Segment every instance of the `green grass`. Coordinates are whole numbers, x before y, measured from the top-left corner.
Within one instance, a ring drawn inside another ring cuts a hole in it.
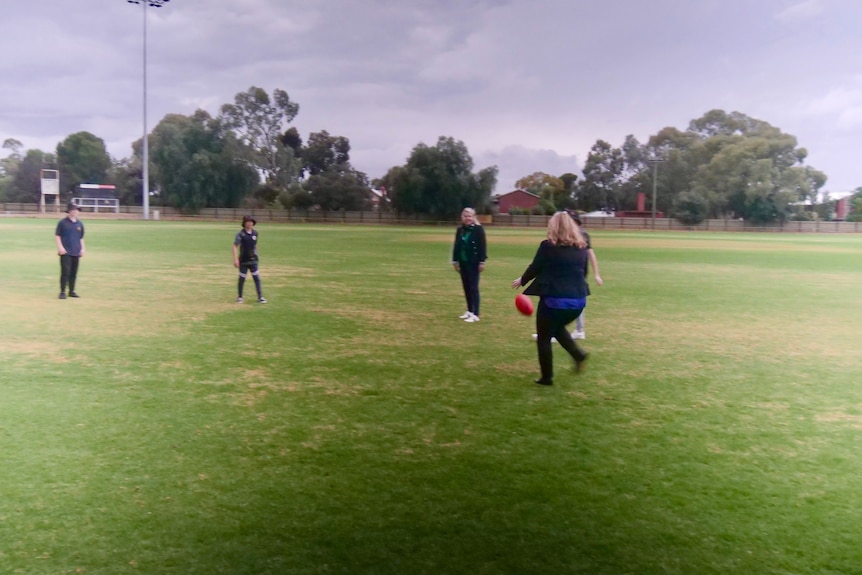
[[[81,265],[78,300],[57,301],[58,268],[50,220],[2,219],[0,348],[0,573],[51,574],[531,573],[638,574],[862,574],[862,458],[862,361],[862,236],[593,232],[605,287],[594,287],[587,315],[588,372],[576,375],[558,347],[554,387],[533,386],[538,371],[531,319],[516,314],[510,283],[528,264],[544,231],[488,228],[490,261],[482,280],[482,322],[468,325],[456,319],[464,307],[459,281],[448,262],[455,229],[260,225],[263,286],[270,304],[236,304],[230,246],[238,224],[86,221],[88,253]]]

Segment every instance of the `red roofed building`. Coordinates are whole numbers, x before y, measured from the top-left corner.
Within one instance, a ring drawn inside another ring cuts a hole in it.
[[[498,213],[503,214],[508,214],[511,209],[516,208],[522,210],[529,210],[538,205],[540,198],[538,195],[522,190],[518,189],[505,194],[496,196],[493,200],[497,208]]]
[[[835,220],[845,221],[850,212],[850,202],[849,204],[850,197],[845,197],[836,201],[835,216]]]

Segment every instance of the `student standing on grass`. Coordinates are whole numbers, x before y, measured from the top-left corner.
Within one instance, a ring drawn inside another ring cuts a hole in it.
[[[241,230],[237,233],[232,248],[235,267],[239,269],[238,290],[237,302],[242,304],[244,283],[250,271],[256,288],[259,303],[268,303],[263,296],[259,274],[257,245],[259,234],[254,227],[257,221],[248,215],[243,217]]]
[[[468,309],[459,318],[469,323],[479,322],[480,300],[479,285],[480,273],[484,270],[487,257],[485,230],[477,221],[474,209],[468,207],[463,210],[461,216],[462,224],[456,231],[452,260],[453,267],[460,275]]]
[[[589,355],[577,346],[565,326],[576,319],[586,306],[588,291],[585,279],[585,272],[588,260],[587,245],[576,223],[566,212],[557,212],[548,220],[547,239],[540,244],[532,262],[521,276],[512,282],[512,288],[517,288],[533,281],[523,293],[530,295],[538,295],[540,299],[536,315],[537,347],[541,376],[535,383],[542,385],[553,385],[553,359],[551,338],[555,337],[574,360],[577,371],[581,372]]]
[[[599,272],[599,267],[595,253],[591,246],[591,242],[589,234],[583,229],[583,225],[579,215],[575,212],[568,212],[577,225],[586,243],[588,256],[588,264],[585,269],[585,278],[588,274],[590,265],[592,266],[595,281],[598,286],[603,286],[603,281]],[[571,332],[572,339],[585,339],[584,321],[585,317],[585,309],[577,318],[575,322],[575,330]],[[587,283],[587,295],[590,295],[589,285]],[[537,340],[537,334],[532,334],[533,339]],[[557,342],[556,338],[552,338],[552,342]]]
[[[75,288],[80,258],[85,255],[84,226],[78,219],[79,207],[70,201],[66,209],[67,217],[58,222],[55,233],[55,239],[61,267],[59,299],[66,299],[66,290],[67,284],[69,289],[69,297],[78,298]]]
[[[585,269],[585,278],[588,274],[590,265],[592,266],[595,281],[598,286],[603,286],[603,281],[600,275],[599,268],[596,255],[591,245],[591,241],[588,232],[584,231],[582,222],[579,215],[575,212],[568,212],[577,225],[586,243],[586,247],[588,255],[588,264]],[[577,318],[575,324],[575,329],[572,333],[573,339],[585,339],[584,321],[585,319],[585,309]],[[587,294],[590,295],[589,284],[587,284]]]

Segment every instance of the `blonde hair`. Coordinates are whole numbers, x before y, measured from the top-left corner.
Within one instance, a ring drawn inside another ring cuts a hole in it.
[[[470,215],[474,217],[474,224],[477,225],[481,225],[481,223],[476,218],[476,214],[475,209],[474,209],[470,207],[466,207],[462,210],[461,214],[462,218],[465,215]]]
[[[556,245],[585,247],[586,243],[580,229],[568,213],[564,212],[557,212],[548,220],[547,237],[551,244]]]

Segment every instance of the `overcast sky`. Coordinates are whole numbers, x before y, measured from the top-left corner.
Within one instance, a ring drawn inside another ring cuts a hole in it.
[[[536,171],[578,174],[591,145],[601,138],[618,147],[629,133],[643,142],[664,127],[687,128],[689,121],[714,108],[740,112],[768,122],[793,135],[809,153],[807,163],[828,174],[826,189],[839,197],[862,184],[862,33],[862,3],[858,0],[172,0],[161,8],[147,8],[148,122],[150,130],[168,113],[190,114],[200,107],[216,116],[220,106],[251,86],[285,90],[301,109],[294,123],[305,141],[310,132],[324,130],[350,139],[352,164],[371,178],[383,176],[391,166],[403,165],[415,144],[434,145],[441,134],[465,142],[478,170],[495,164],[500,170],[496,193],[510,191],[517,179]],[[5,0],[0,13],[0,140],[15,138],[26,148],[54,152],[58,142],[74,132],[88,131],[103,139],[115,159],[131,156],[131,143],[142,135],[143,8],[120,0]]]

